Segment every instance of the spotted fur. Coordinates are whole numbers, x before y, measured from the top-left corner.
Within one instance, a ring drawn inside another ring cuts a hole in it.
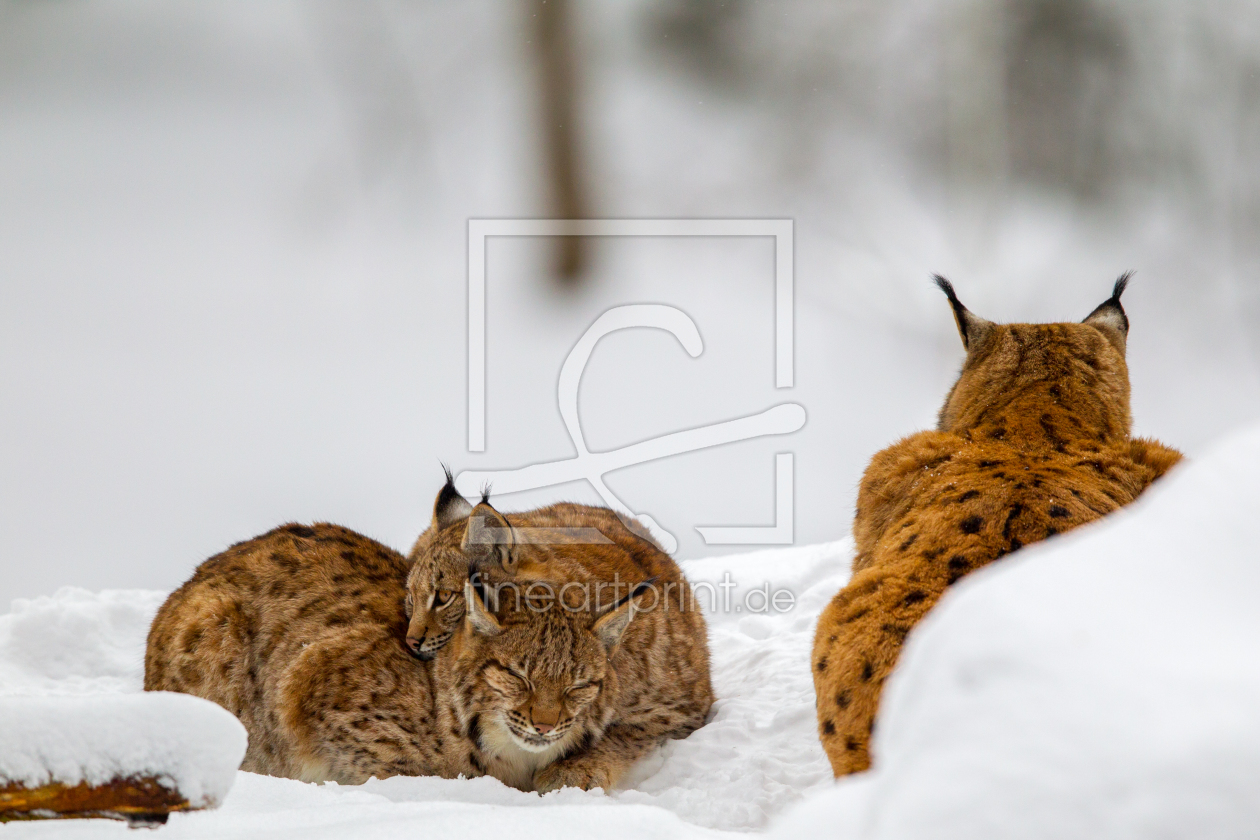
[[[398,553],[362,535],[336,525],[320,523],[310,526],[290,524],[236,545],[201,564],[191,578],[164,602],[150,628],[145,659],[145,689],[186,692],[214,701],[241,719],[250,736],[242,770],[310,781],[329,779],[351,783],[375,776],[428,772],[434,763],[416,744],[442,749],[449,725],[433,704],[431,671],[418,665],[402,646],[407,624],[401,608],[408,562]],[[346,748],[330,752],[327,743],[340,740]]]
[[[894,667],[907,634],[949,587],[968,573],[1026,545],[1060,534],[1129,503],[1182,457],[1156,441],[1130,438],[1129,384],[1125,356],[1128,322],[1119,301],[1128,276],[1118,282],[1112,296],[1081,323],[997,325],[975,316],[959,302],[948,282],[937,278],[951,302],[967,354],[963,368],[940,413],[937,431],[916,433],[875,455],[861,482],[853,529],[856,545],[853,578],[821,614],[811,657],[820,737],[836,776],[863,771],[870,766],[869,744],[883,683]]]
[[[407,582],[408,646],[419,659],[431,659],[453,636],[465,616],[464,583],[471,573],[479,573],[483,580],[531,582],[539,579],[561,587],[568,582],[591,584],[600,581],[625,583],[659,577],[669,580],[682,579],[675,565],[637,520],[622,517],[610,509],[571,503],[559,503],[533,510],[499,514],[485,496],[476,507],[458,495],[449,471],[446,482],[436,498],[431,524],[417,540],[409,555],[411,566]],[[494,532],[479,541],[477,526]]]
[[[375,541],[335,525],[289,525],[234,547],[202,564],[191,579],[167,599],[151,626],[146,654],[145,689],[181,691],[210,699],[237,715],[249,732],[249,747],[241,769],[283,777],[350,784],[392,775],[495,776],[524,790],[613,785],[633,762],[666,738],[684,737],[702,724],[712,703],[705,624],[684,578],[667,556],[655,559],[675,586],[663,589],[668,603],[648,605],[646,592],[630,600],[632,585],[650,581],[632,562],[619,567],[622,588],[605,590],[582,609],[537,609],[502,596],[491,613],[477,594],[440,655],[421,661],[406,648],[408,621],[403,609],[409,561]]]

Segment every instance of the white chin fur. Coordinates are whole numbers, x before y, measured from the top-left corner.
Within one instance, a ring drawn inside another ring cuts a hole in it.
[[[490,772],[505,783],[522,790],[533,790],[533,778],[535,773],[560,757],[575,736],[576,728],[570,727],[563,736],[549,740],[543,745],[530,744],[512,732],[502,717],[497,715],[485,722],[481,738],[483,750],[490,763]]]
[[[550,739],[543,742],[530,741],[522,737],[515,732],[511,732],[512,740],[522,749],[529,752],[540,753],[545,752],[551,749],[557,744],[560,739],[556,738]]]

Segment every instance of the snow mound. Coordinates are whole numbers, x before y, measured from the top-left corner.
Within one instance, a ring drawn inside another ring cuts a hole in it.
[[[193,807],[213,807],[223,800],[231,786],[248,744],[245,729],[235,717],[214,703],[187,695],[164,692],[67,696],[0,696],[0,784],[17,782],[33,788],[57,781],[71,787],[82,782],[97,786],[119,778],[152,777],[181,792]]]
[[[165,598],[165,593],[140,590],[108,590],[98,593],[66,586],[52,596],[13,600],[11,614],[0,616],[0,696],[8,694],[140,691],[143,685],[144,651],[150,622]]]
[[[95,593],[67,586],[50,597],[15,600],[10,613],[0,617],[0,784],[15,782],[34,788],[52,782],[99,785],[123,777],[152,777],[177,790],[195,807],[213,807],[222,801],[232,784],[248,743],[245,729],[233,715],[211,702],[187,695],[162,692],[142,693],[145,644],[150,622],[166,595],[160,592],[115,590]]]
[[[237,772],[232,794],[218,811],[173,819],[165,830],[209,837],[245,837],[325,826],[329,837],[391,836],[415,820],[464,825],[473,819],[496,831],[537,823],[554,826],[560,835],[588,836],[596,819],[631,836],[709,836],[715,831],[755,831],[808,794],[832,786],[831,772],[816,736],[812,679],[808,663],[814,624],[823,605],[847,580],[852,554],[852,541],[682,562],[707,613],[715,690],[718,698],[707,725],[683,741],[673,741],[639,764],[618,790],[605,793],[568,789],[541,796],[512,789],[493,779],[456,780],[396,777],[356,787],[319,786]],[[121,702],[142,688],[147,627],[166,594],[147,591],[93,593],[65,588],[51,597],[15,601],[12,613],[0,619],[0,695],[46,695],[37,701],[23,696],[24,709],[48,708],[45,730],[23,752],[49,737],[68,768],[73,767],[73,735],[57,728],[62,719],[79,715],[63,705],[91,691],[94,704],[108,691]],[[97,723],[87,728],[123,732],[121,725]],[[76,828],[88,837],[111,828]]]
[[[874,742],[875,770],[841,783],[792,812],[775,828],[778,837],[939,838],[1194,837],[1200,839],[1253,836],[1260,814],[1260,612],[1254,606],[1260,583],[1256,524],[1260,503],[1260,432],[1260,427],[1219,445],[1199,462],[1182,465],[1134,505],[1104,520],[1029,549],[971,576],[953,590],[912,634],[898,669],[888,684]]]

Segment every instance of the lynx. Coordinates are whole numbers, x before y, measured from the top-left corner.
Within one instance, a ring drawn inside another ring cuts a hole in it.
[[[1025,546],[1098,518],[1130,502],[1182,457],[1156,441],[1130,438],[1129,386],[1125,355],[1129,322],[1119,301],[1129,275],[1117,280],[1111,297],[1080,323],[998,325],[978,317],[961,304],[948,280],[935,278],[951,304],[966,353],[964,365],[940,412],[937,430],[914,434],[875,455],[860,484],[853,530],[856,548],[852,579],[821,613],[812,658],[820,738],[837,777],[869,768],[869,744],[883,683],[895,665],[907,634],[950,586],[971,571]]]
[[[471,607],[441,654],[419,662],[406,645],[408,621],[403,609],[408,563],[401,555],[368,538],[335,525],[286,525],[211,558],[159,609],[147,640],[145,689],[188,692],[217,702],[241,718],[250,735],[243,770],[305,780],[352,784],[391,775],[494,776],[520,789],[546,791],[564,786],[609,787],[637,760],[666,738],[682,738],[703,724],[712,702],[705,625],[684,578],[673,566],[677,587],[661,598],[659,584],[639,574],[623,575],[626,586],[578,609],[503,598],[491,611],[463,571],[460,600]],[[499,515],[484,501],[481,513]]]
[[[457,494],[450,471],[436,499],[430,527],[421,534],[411,550],[405,607],[409,622],[407,646],[421,660],[431,659],[452,638],[465,616],[464,583],[471,573],[498,584],[511,580],[523,588],[533,581],[543,581],[558,589],[570,582],[593,588],[599,581],[619,588],[633,580],[656,579],[672,588],[682,579],[676,566],[635,519],[623,518],[610,509],[563,502],[531,511],[500,514],[489,506],[486,495],[476,507]]]

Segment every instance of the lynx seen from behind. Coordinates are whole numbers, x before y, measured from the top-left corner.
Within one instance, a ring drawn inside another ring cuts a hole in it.
[[[820,738],[837,776],[868,769],[869,744],[883,683],[896,663],[907,634],[951,584],[973,570],[1022,547],[1100,517],[1129,503],[1182,457],[1156,441],[1130,438],[1129,386],[1125,355],[1129,322],[1119,301],[1129,276],[1119,278],[1111,296],[1081,323],[997,325],[976,316],[960,303],[948,281],[936,278],[951,304],[966,353],[963,368],[940,413],[937,430],[912,435],[875,455],[862,478],[853,528],[856,550],[852,579],[820,615],[812,657]]]

